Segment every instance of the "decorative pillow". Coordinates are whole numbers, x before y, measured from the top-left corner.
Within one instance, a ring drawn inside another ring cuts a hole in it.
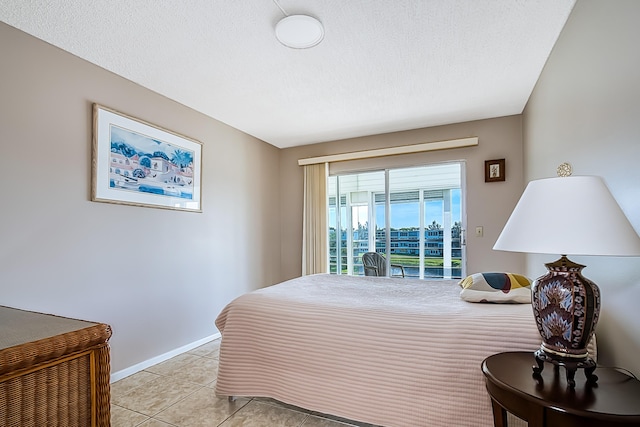
[[[473,274],[461,280],[459,284],[463,288],[460,295],[463,300],[470,302],[516,303],[531,303],[531,280],[524,276],[516,274],[499,272],[486,272]]]

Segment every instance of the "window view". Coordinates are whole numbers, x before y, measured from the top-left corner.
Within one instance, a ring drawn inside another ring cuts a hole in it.
[[[367,252],[377,252],[385,257],[388,264],[402,266],[406,277],[426,279],[447,278],[461,278],[464,270],[462,224],[461,163],[448,163],[447,164],[330,176],[328,185],[329,249],[330,273],[337,274],[365,275],[361,256]]]

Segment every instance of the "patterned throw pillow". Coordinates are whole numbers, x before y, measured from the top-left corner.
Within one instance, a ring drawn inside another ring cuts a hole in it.
[[[460,295],[463,300],[470,302],[516,303],[531,303],[531,280],[523,275],[499,272],[487,272],[473,274],[461,280],[459,284],[463,288]]]

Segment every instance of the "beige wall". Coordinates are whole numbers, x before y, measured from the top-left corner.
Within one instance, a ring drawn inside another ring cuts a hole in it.
[[[281,254],[283,279],[293,278],[301,275],[302,185],[303,179],[302,168],[298,166],[297,159],[331,154],[446,140],[474,136],[479,137],[479,146],[473,147],[399,156],[388,161],[396,164],[419,165],[454,160],[466,160],[467,215],[468,237],[468,252],[467,272],[500,270],[524,271],[524,257],[520,254],[493,251],[492,247],[519,198],[524,184],[522,170],[523,158],[521,116],[507,117],[380,135],[291,148],[282,150],[280,160],[281,173],[280,178],[282,205],[284,209],[281,216],[282,242]],[[484,183],[484,160],[506,158],[506,182]],[[476,237],[473,232],[476,226],[484,226],[484,237]],[[383,168],[386,160],[377,164]]]
[[[0,304],[109,323],[113,326],[112,349],[112,372],[116,372],[216,333],[214,318],[232,297],[279,280],[280,248],[278,170],[279,150],[12,28],[0,22],[0,159],[2,184],[0,234]],[[91,104],[96,102],[203,142],[203,214],[90,202]]]
[[[574,174],[602,176],[637,231],[640,231],[640,140],[640,56],[638,52],[640,4],[637,0],[578,0],[531,97],[524,113],[525,170],[527,180],[553,176],[558,163],[569,161],[573,166]],[[583,274],[600,285],[603,303],[598,331],[600,363],[625,367],[640,376],[640,309],[640,258],[573,257],[575,261],[588,265]],[[553,261],[554,256],[528,256],[528,273],[536,277],[544,272],[543,262]],[[606,224],[594,224],[594,232],[606,240]]]

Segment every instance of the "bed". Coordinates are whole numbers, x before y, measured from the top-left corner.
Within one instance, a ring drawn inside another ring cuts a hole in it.
[[[303,408],[362,422],[392,427],[441,426],[493,426],[493,418],[480,367],[483,359],[492,354],[505,351],[535,351],[541,342],[529,304],[486,304],[461,301],[458,281],[428,281],[396,278],[343,276],[323,274],[301,277],[243,295],[228,304],[218,316],[216,324],[222,335],[216,394],[220,396],[266,397]]]

